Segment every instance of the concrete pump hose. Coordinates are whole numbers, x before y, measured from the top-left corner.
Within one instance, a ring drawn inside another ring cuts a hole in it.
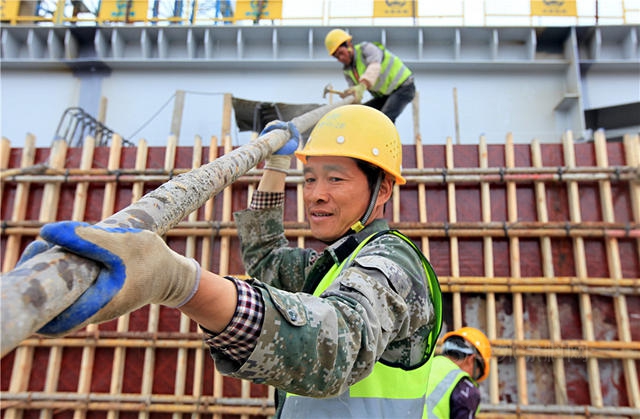
[[[96,263],[63,251],[57,246],[28,260],[13,270],[3,274],[0,281],[2,295],[1,306],[1,358],[73,303],[96,279],[100,268]],[[130,227],[150,230],[163,235],[192,212],[204,205],[209,198],[217,194],[285,144],[289,138],[288,130],[274,130],[245,145],[241,146],[205,165],[175,177],[115,214],[101,221],[98,225]],[[312,128],[324,114],[337,107],[352,103],[352,97],[343,101],[318,107],[291,120],[300,133]]]

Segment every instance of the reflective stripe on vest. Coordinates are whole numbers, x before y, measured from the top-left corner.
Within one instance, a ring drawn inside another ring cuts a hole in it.
[[[370,375],[351,386],[348,391],[337,397],[319,399],[288,394],[281,412],[281,418],[361,418],[365,417],[388,418],[422,418],[425,410],[426,383],[428,379],[430,364],[426,363],[417,368],[409,370],[388,366],[377,361]],[[364,245],[379,234],[391,233],[407,241],[420,256],[426,273],[433,302],[437,326],[429,337],[429,355],[430,357],[439,334],[442,316],[440,287],[435,274],[425,257],[407,237],[394,230],[378,232],[368,237],[359,244],[347,259],[338,265],[336,264],[327,272],[314,291],[314,295],[318,296],[328,288],[346,264],[352,261]]]
[[[387,50],[382,44],[375,42],[374,44],[383,51],[383,59],[381,63],[380,74],[373,86],[368,90],[377,96],[388,95],[394,91],[405,81],[412,75],[411,71],[398,57]],[[354,57],[356,70],[360,76],[366,71],[367,66],[362,56],[362,47],[360,43],[354,46]],[[360,83],[351,69],[346,69],[345,74],[356,84]]]
[[[428,419],[442,419],[450,417],[450,396],[458,382],[465,377],[470,377],[469,374],[462,370],[455,363],[445,356],[437,356],[429,361],[431,369],[428,380],[426,406],[427,404]]]

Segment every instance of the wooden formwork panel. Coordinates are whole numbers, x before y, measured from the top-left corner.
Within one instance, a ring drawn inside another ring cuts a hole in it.
[[[574,143],[569,132],[560,144],[514,144],[508,135],[504,144],[488,144],[482,137],[477,145],[404,145],[403,172],[409,184],[396,189],[385,215],[393,227],[401,229],[423,249],[439,276],[445,299],[443,332],[466,325],[484,329],[493,345],[490,377],[481,385],[484,417],[621,417],[640,416],[640,394],[637,371],[640,364],[640,139],[630,135],[622,142],[609,142],[600,134],[590,143]],[[273,413],[272,388],[220,376],[204,347],[197,326],[176,310],[151,304],[116,320],[57,339],[29,338],[2,359],[0,380],[2,417],[188,417],[263,417]],[[111,147],[92,147],[90,138],[82,148],[67,148],[63,142],[48,148],[36,148],[28,137],[24,148],[12,148],[8,140],[2,140],[1,241],[2,271],[11,271],[24,247],[36,238],[42,223],[70,219],[97,222],[133,203],[174,176],[211,161],[232,148],[228,141],[221,145],[214,136],[206,146],[197,138],[193,147],[179,147],[171,138],[166,147],[121,147],[117,137]],[[244,275],[232,212],[246,207],[260,176],[259,167],[238,180],[168,232],[165,240],[176,251],[199,260],[203,268],[224,274]],[[311,237],[301,209],[301,173],[295,169],[288,178],[284,224],[291,244],[319,248],[323,245]]]

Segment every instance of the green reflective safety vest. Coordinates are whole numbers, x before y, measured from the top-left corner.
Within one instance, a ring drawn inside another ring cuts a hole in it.
[[[374,97],[387,96],[394,91],[413,74],[397,56],[390,52],[380,43],[374,42],[374,44],[383,51],[383,59],[381,63],[380,74],[374,85],[368,89]],[[362,75],[366,70],[367,66],[362,55],[362,44],[357,44],[354,48],[355,52],[354,58],[357,74]],[[360,82],[351,68],[349,68],[343,71],[356,85]]]
[[[450,418],[450,397],[458,382],[465,377],[471,378],[469,374],[462,370],[455,363],[445,356],[436,356],[429,361],[431,371],[428,378],[427,391],[427,419],[446,419]],[[477,386],[474,380],[471,381]]]
[[[426,384],[428,379],[430,363],[426,362],[417,368],[409,370],[385,365],[378,361],[369,376],[351,386],[348,390],[339,396],[330,398],[315,398],[300,396],[288,393],[281,414],[281,418],[398,418],[424,418],[425,410]],[[408,242],[420,257],[428,279],[428,286],[436,318],[436,327],[430,332],[426,359],[430,358],[436,346],[442,323],[442,306],[441,291],[437,277],[429,262],[411,240],[396,230],[385,230],[371,235],[362,241],[342,263],[333,265],[317,286],[313,294],[318,296],[327,289],[346,265],[354,259],[357,254],[367,242],[385,233],[393,234]]]

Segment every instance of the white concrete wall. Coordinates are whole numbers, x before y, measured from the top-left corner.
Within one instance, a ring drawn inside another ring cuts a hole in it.
[[[0,113],[1,119],[0,134],[18,145],[22,144],[27,134],[31,133],[37,137],[37,145],[48,146],[52,141],[61,116],[66,108],[73,106],[77,106],[79,94],[79,81],[68,72],[53,72],[31,71],[12,72],[2,71],[0,79]]]
[[[329,83],[339,90],[346,86],[337,67],[332,71],[294,70],[288,71],[262,70],[251,73],[232,71],[148,71],[116,70],[102,80],[102,92],[95,92],[96,104],[101,96],[108,98],[105,125],[134,142],[144,137],[151,145],[164,145],[169,134],[174,107],[173,96],[178,89],[186,91],[180,141],[184,145],[192,144],[195,136],[200,135],[207,141],[212,134],[220,137],[223,93],[230,93],[239,98],[268,102],[301,103],[326,103],[322,96],[324,86]],[[552,109],[564,93],[563,81],[557,74],[541,72],[534,77],[528,72],[482,71],[418,70],[416,74],[416,85],[419,92],[420,132],[424,144],[443,144],[448,136],[456,140],[453,88],[457,88],[460,137],[461,143],[477,143],[479,135],[485,135],[489,142],[502,143],[507,133],[512,132],[516,141],[527,142],[536,137],[542,141],[558,141],[562,131],[556,131]],[[28,131],[36,135],[38,146],[49,146],[63,112],[68,107],[78,106],[78,79],[68,73],[2,71],[2,135],[10,139],[13,144],[20,144]],[[414,142],[412,109],[410,105],[396,122],[404,143]],[[233,140],[236,145],[248,140],[248,134],[239,133],[234,125]]]

